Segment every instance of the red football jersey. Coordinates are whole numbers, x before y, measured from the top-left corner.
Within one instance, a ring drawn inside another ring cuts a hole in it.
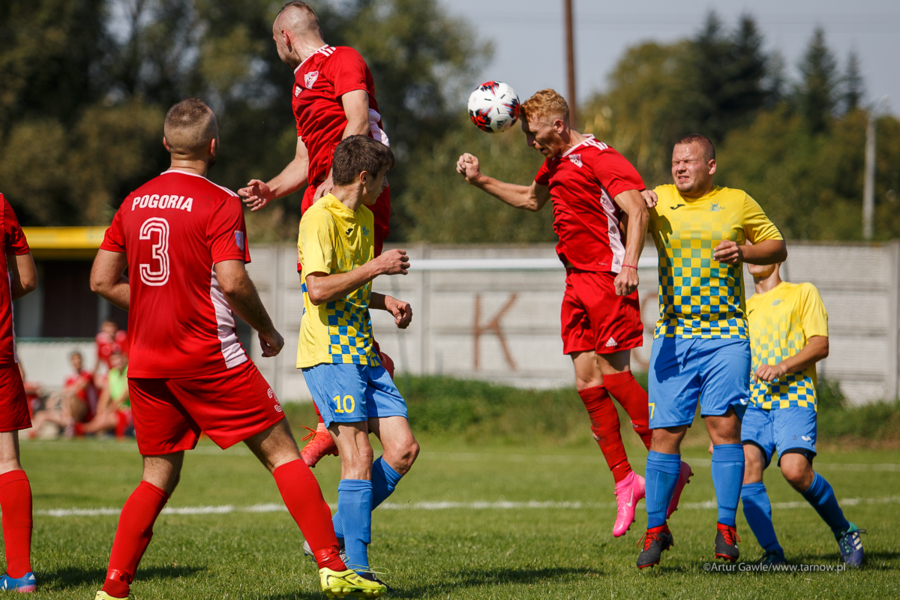
[[[556,248],[560,260],[584,271],[605,271],[617,273],[621,270],[625,252],[624,242],[619,227],[621,211],[613,201],[614,197],[627,190],[644,190],[644,183],[636,170],[620,153],[587,134],[587,139],[570,149],[561,156],[545,160],[535,179],[538,184],[549,186],[554,212],[554,230],[560,238]]]
[[[13,210],[2,194],[0,194],[0,212],[2,212],[2,238],[3,256],[0,260],[0,366],[18,362],[15,349],[15,336],[13,322],[13,314],[10,277],[8,265],[9,255],[22,255],[30,252],[26,239]]]
[[[368,92],[370,136],[389,146],[389,139],[384,131],[375,96],[374,81],[371,73],[362,56],[354,49],[347,47],[333,47],[325,45],[305,60],[295,71],[295,80],[292,105],[297,125],[297,130],[307,149],[309,158],[308,177],[308,186],[301,205],[302,214],[312,205],[316,189],[327,178],[332,162],[334,149],[341,141],[347,121],[340,98],[345,93],[363,89]],[[388,234],[391,209],[389,189],[380,195],[376,204],[370,207],[375,217],[375,256],[379,255]]]
[[[250,261],[241,201],[235,193],[211,182],[204,177],[180,171],[167,171],[141,187],[126,198],[106,233],[101,249],[126,254],[129,267],[130,297],[128,329],[129,345],[129,378],[172,378],[195,377],[229,369],[250,360],[237,338],[234,316],[217,280],[213,266],[224,260]]]

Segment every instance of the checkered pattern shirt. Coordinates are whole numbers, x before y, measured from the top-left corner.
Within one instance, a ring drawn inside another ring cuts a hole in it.
[[[316,305],[310,301],[306,283],[308,273],[321,273],[328,275],[348,272],[372,260],[374,253],[374,218],[372,212],[364,205],[354,212],[342,204],[331,194],[321,199],[303,214],[299,228],[298,249],[298,261],[302,266],[301,276],[304,304],[297,358],[297,368],[305,368],[325,363],[338,364],[355,364],[377,366],[381,364],[373,348],[372,326],[368,307],[371,294],[371,282],[340,299]]]
[[[650,212],[650,230],[659,252],[659,299],[660,313],[654,337],[701,338],[705,339],[748,338],[744,299],[743,266],[720,263],[713,258],[714,249],[723,239],[742,244],[749,240],[755,243],[770,239],[782,240],[782,236],[755,201],[743,191],[719,187],[697,199],[683,197],[673,184],[655,188],[660,201]]]
[[[768,292],[752,296],[747,302],[752,358],[752,373],[762,365],[774,365],[797,354],[807,344],[810,337],[828,335],[827,313],[817,289],[810,283],[798,284],[783,282]],[[769,383],[751,380],[751,402],[766,410],[793,407],[816,408],[816,369],[813,365],[804,370],[789,373]]]

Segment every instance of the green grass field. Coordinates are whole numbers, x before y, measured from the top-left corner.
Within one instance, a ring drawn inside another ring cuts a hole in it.
[[[433,599],[752,598],[900,597],[900,545],[897,541],[900,475],[896,452],[884,450],[822,451],[815,465],[833,485],[848,517],[865,529],[866,567],[855,572],[721,573],[703,571],[711,557],[716,516],[708,456],[697,442],[685,454],[697,474],[682,496],[682,507],[669,522],[676,540],[660,567],[641,573],[634,566],[646,514],[641,502],[636,523],[623,539],[610,535],[615,514],[612,479],[595,444],[586,438],[558,446],[539,439],[533,444],[451,443],[446,436],[423,436],[421,458],[386,505],[375,513],[370,557],[399,598]],[[281,505],[274,481],[243,446],[223,452],[207,442],[187,456],[181,484],[155,528],[154,537],[132,588],[139,599],[320,598],[313,562],[303,556],[301,534]],[[23,442],[21,456],[33,484],[35,517],[33,560],[40,587],[35,598],[90,599],[102,583],[120,507],[140,479],[140,458],[133,442],[77,441]],[[771,468],[766,480],[775,509],[775,524],[790,561],[796,564],[839,565],[838,545],[815,513]],[[339,461],[329,456],[315,471],[329,503],[336,502]],[[761,554],[739,510],[742,555],[750,561]],[[632,445],[628,449],[638,472],[643,472],[646,450]],[[292,420],[309,417],[306,409],[291,409]]]

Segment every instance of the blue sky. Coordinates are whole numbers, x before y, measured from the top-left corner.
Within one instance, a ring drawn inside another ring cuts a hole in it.
[[[692,35],[702,24],[709,9],[714,8],[727,27],[734,27],[740,14],[749,13],[757,20],[768,51],[777,50],[783,55],[791,78],[796,77],[796,65],[818,24],[824,28],[827,42],[836,56],[841,70],[845,67],[849,52],[855,49],[860,59],[866,86],[866,102],[873,102],[889,94],[891,112],[900,116],[900,5],[897,0],[814,1],[764,0],[712,3],[702,0],[652,0],[614,3],[595,0],[574,0],[578,96],[581,101],[594,92],[605,89],[607,75],[627,47],[645,41],[671,42]],[[494,59],[473,85],[489,79],[504,80],[524,99],[539,89],[550,87],[565,92],[563,24],[563,0],[439,0],[449,14],[465,17],[475,26],[480,37],[494,42]]]

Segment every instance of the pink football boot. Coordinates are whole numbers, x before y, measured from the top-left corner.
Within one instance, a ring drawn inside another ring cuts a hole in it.
[[[679,477],[671,500],[667,510],[666,519],[668,520],[677,509],[681,494],[685,486],[689,481],[693,474],[690,466],[686,462],[682,461],[680,467]]]
[[[617,508],[617,515],[613,531],[614,537],[621,537],[626,533],[635,519],[635,506],[637,502],[645,497],[645,479],[632,471],[626,478],[616,484],[615,489]]]

